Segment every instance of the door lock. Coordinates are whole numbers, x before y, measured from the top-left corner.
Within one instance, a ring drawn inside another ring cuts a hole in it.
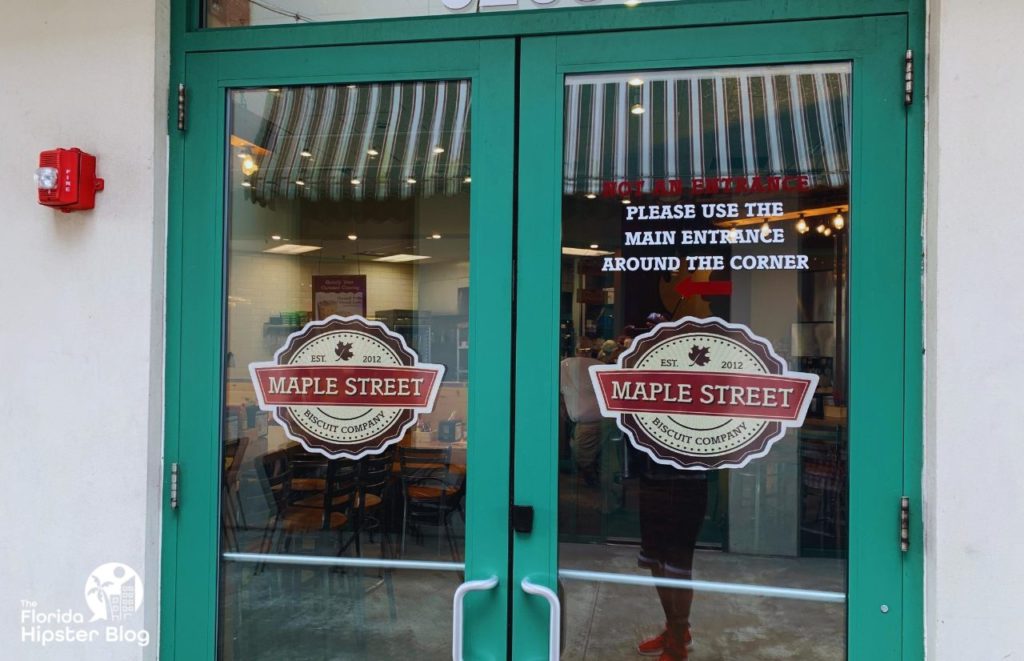
[[[511,505],[511,515],[512,527],[515,532],[522,533],[532,533],[534,516],[534,510],[532,506]]]

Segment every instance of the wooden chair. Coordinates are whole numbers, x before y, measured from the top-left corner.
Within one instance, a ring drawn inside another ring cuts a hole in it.
[[[438,554],[440,554],[440,531],[443,526],[450,548],[453,559],[458,560],[458,551],[451,533],[450,518],[453,513],[461,510],[464,476],[451,471],[451,451],[449,447],[437,449],[399,447],[400,470],[403,498],[403,509],[401,551],[404,558],[406,536],[409,523],[419,522],[436,526],[438,530]]]
[[[247,524],[239,492],[239,474],[249,441],[247,437],[225,440],[223,451],[223,465],[221,497],[223,538],[225,547],[230,550],[239,550],[238,536],[239,522],[242,528],[246,528]]]
[[[287,450],[280,450],[265,454],[260,459],[260,478],[268,504],[269,514],[260,548],[261,554],[278,550],[289,551],[294,537],[322,530],[337,529],[340,534],[350,521],[357,486],[354,469],[347,471],[329,469],[325,482],[325,491],[320,501],[320,507],[302,506],[297,504],[292,487],[293,474]]]
[[[358,532],[368,532],[372,544],[374,532],[381,536],[381,558],[389,557],[390,537],[388,527],[390,519],[390,503],[388,499],[389,489],[392,483],[392,468],[394,464],[394,450],[390,448],[379,455],[368,456],[359,461],[359,492],[356,527]]]

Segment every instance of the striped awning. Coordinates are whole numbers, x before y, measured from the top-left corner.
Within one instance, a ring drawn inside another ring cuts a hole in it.
[[[259,125],[253,140],[259,168],[249,179],[249,191],[254,201],[263,202],[280,197],[319,200],[403,198],[415,195],[457,194],[469,185],[470,85],[468,81],[438,81],[358,85],[329,85],[283,88],[267,91]]]
[[[565,95],[566,111],[564,193],[600,193],[603,181],[644,180],[646,191],[654,180],[703,178],[807,175],[811,186],[842,186],[848,182],[850,142],[850,68],[845,64],[787,66],[581,76],[567,77]]]
[[[648,191],[655,180],[724,177],[807,176],[811,186],[841,187],[848,182],[850,130],[850,68],[842,63],[748,68],[713,69],[569,76],[565,88],[564,194],[600,193],[604,182],[644,180]],[[354,85],[305,86],[267,90],[252,141],[259,168],[248,180],[251,198],[260,203],[281,197],[320,200],[408,198],[414,195],[452,195],[467,190],[469,179],[470,90],[468,80]]]

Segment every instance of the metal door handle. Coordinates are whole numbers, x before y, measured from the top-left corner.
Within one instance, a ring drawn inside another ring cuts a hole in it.
[[[556,593],[547,587],[532,582],[527,578],[523,578],[521,585],[523,591],[529,594],[543,597],[549,604],[550,617],[549,624],[549,661],[558,661],[560,654],[560,629],[561,621],[560,602]]]
[[[472,591],[483,591],[492,589],[498,585],[498,579],[495,575],[487,579],[467,581],[461,584],[455,592],[453,601],[452,654],[453,661],[462,661],[463,641],[463,602],[465,594]]]

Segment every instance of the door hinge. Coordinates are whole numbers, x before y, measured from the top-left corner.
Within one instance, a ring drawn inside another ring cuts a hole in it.
[[[910,548],[910,497],[902,496],[900,500],[900,550],[904,553],[908,552]]]
[[[179,83],[178,87],[177,102],[177,129],[182,132],[185,130],[186,122],[186,89],[184,83]]]
[[[180,471],[178,463],[175,462],[171,464],[170,471],[169,505],[172,510],[176,510],[179,505],[179,479]]]
[[[913,101],[914,85],[914,58],[913,51],[909,49],[905,52],[904,91],[904,102],[907,106],[911,105]]]

